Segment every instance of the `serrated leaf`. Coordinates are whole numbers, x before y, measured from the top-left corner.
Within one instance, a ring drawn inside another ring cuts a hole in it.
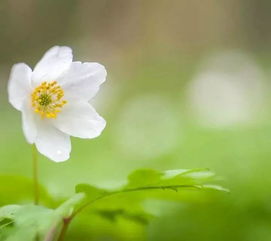
[[[192,179],[195,181],[199,182],[201,180],[205,180],[207,179],[212,178],[216,175],[208,169],[206,168],[200,168],[202,169],[196,168],[198,169],[189,169],[173,170],[165,171],[163,177],[166,178],[186,178],[191,180]]]
[[[160,182],[162,173],[161,173],[158,171],[150,169],[142,169],[132,172],[128,177],[128,183],[126,187],[136,187],[150,185],[157,184]]]
[[[127,184],[117,189],[107,190],[102,189],[86,184],[79,184],[76,188],[76,192],[84,192],[87,196],[87,203],[92,203],[91,207],[92,211],[97,213],[114,221],[123,211],[124,216],[128,217],[130,212],[128,211],[130,210],[134,213],[140,213],[143,211],[142,206],[142,201],[149,198],[155,199],[176,200],[176,194],[172,196],[172,192],[164,192],[167,190],[172,191],[187,190],[192,189],[197,190],[210,189],[222,191],[227,191],[222,186],[212,184],[215,175],[207,169],[187,169],[171,170],[162,172],[150,169],[143,169],[135,171],[129,175]]]
[[[41,206],[31,205],[25,205],[21,206],[17,205],[10,205],[0,208],[0,241],[17,241],[21,240],[34,241],[38,236],[40,240],[52,240],[58,234],[58,230],[63,224],[63,219],[70,215],[74,209],[74,207],[80,203],[83,199],[85,195],[81,193],[75,195],[69,199],[61,205],[55,210],[46,208]]]
[[[38,237],[43,238],[45,234],[52,224],[56,219],[56,216],[54,210],[48,209],[40,206],[30,205],[21,206],[16,208],[12,214],[12,226],[10,227],[5,226],[2,231],[2,235],[1,240],[6,241],[30,240],[34,240]],[[8,206],[3,208],[7,209],[5,210],[12,208]]]
[[[209,169],[205,168],[196,168],[192,169],[182,169],[168,170],[163,172],[163,177],[166,178],[173,178],[177,176],[189,176],[189,174],[197,173],[198,174],[204,172],[210,172]]]
[[[124,188],[147,187],[153,187],[155,190],[155,187],[163,189],[163,188],[168,189],[176,190],[183,187],[187,186],[188,187],[201,188],[201,184],[214,177],[214,173],[205,168],[203,169],[186,169],[170,170],[162,172],[157,171],[149,169],[143,169],[137,170],[130,174],[128,178],[128,183]]]

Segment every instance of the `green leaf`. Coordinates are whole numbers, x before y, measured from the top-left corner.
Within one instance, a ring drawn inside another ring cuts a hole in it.
[[[6,205],[8,206],[1,207],[0,210],[0,220],[7,218],[12,219],[14,218],[16,212],[18,212],[18,210],[22,207],[18,205]]]
[[[52,240],[58,233],[59,228],[63,225],[63,219],[69,216],[73,211],[76,206],[81,203],[85,196],[85,195],[81,193],[75,195],[69,199],[61,205],[55,210],[46,208],[41,206],[31,205],[26,205],[22,206],[16,205],[10,205],[0,208],[0,241],[14,241],[23,240],[32,241],[36,240],[36,237],[39,237],[39,240]]]
[[[216,179],[215,174],[207,169],[187,169],[171,170],[162,172],[150,169],[142,169],[135,171],[129,175],[127,184],[122,187],[116,189],[110,190],[101,189],[87,184],[80,184],[76,186],[76,192],[78,193],[82,192],[86,194],[86,202],[84,206],[91,204],[89,210],[104,217],[113,221],[118,217],[123,217],[127,219],[134,220],[141,215],[146,217],[146,213],[142,205],[144,200],[151,199],[180,200],[179,197],[183,198],[183,195],[178,195],[177,191],[202,190],[209,190],[228,191],[228,190],[216,184],[215,185]]]
[[[206,169],[173,170],[162,172],[149,169],[144,169],[136,171],[129,175],[127,184],[116,189],[110,190],[101,189],[87,184],[80,184],[76,186],[76,194],[54,210],[40,206],[30,205],[9,205],[0,208],[0,241],[14,241],[23,240],[34,241],[37,237],[41,240],[52,241],[58,235],[60,227],[62,227],[64,219],[79,211],[91,204],[90,212],[113,222],[121,219],[142,224],[146,224],[151,216],[144,208],[143,201],[147,199],[156,199],[177,200],[175,191],[184,190],[195,190],[210,189],[222,191],[227,190],[215,183],[215,177],[213,173]],[[32,182],[26,181],[27,179],[15,178],[15,183],[22,181],[18,186],[22,190],[30,189],[32,192]],[[13,199],[16,194],[16,190],[8,187],[0,187],[10,195],[7,197]],[[11,183],[13,179],[2,177],[2,181]],[[25,200],[25,196],[21,196],[18,200]]]
[[[46,233],[51,226],[56,220],[56,215],[54,210],[48,209],[40,206],[30,205],[23,206],[16,206],[15,209],[11,206],[2,207],[0,211],[3,213],[7,212],[7,216],[10,216],[10,220],[13,226],[4,226],[1,233],[1,240],[7,241],[30,240],[28,241],[35,240],[36,237],[43,238]]]
[[[210,189],[220,191],[226,192],[230,192],[230,190],[219,185],[209,184],[206,184],[202,185],[204,189]]]
[[[130,188],[134,187],[145,186],[150,185],[157,184],[160,182],[162,174],[158,171],[150,169],[142,169],[132,172],[128,177],[128,183],[127,187],[131,187]]]
[[[104,189],[98,188],[88,184],[78,184],[76,187],[76,193],[85,193],[87,196],[88,201],[93,201],[109,194],[110,194],[110,192]]]
[[[1,220],[0,223],[0,233],[1,231],[1,230],[12,225],[14,223],[13,219],[5,218]]]
[[[140,169],[142,170],[137,170],[130,174],[128,178],[128,184],[123,188],[128,190],[136,188],[141,188],[142,190],[149,189],[147,190],[154,189],[171,189],[176,191],[181,188],[204,188],[203,184],[210,180],[211,182],[215,175],[207,169],[186,169],[170,170],[162,172],[157,171],[149,169]]]

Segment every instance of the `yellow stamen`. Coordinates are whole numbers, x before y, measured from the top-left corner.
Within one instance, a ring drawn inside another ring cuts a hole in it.
[[[37,87],[35,89],[32,93],[31,98],[32,102],[32,106],[35,112],[39,114],[42,118],[56,118],[58,113],[60,112],[62,108],[67,102],[66,100],[61,100],[64,96],[64,92],[62,88],[60,87],[56,81],[52,81],[54,82],[43,82]]]

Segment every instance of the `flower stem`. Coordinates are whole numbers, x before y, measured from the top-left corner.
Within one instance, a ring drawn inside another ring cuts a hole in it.
[[[180,188],[191,188],[199,189],[203,188],[200,185],[186,184],[182,185],[176,185],[156,186],[149,186],[126,189],[121,190],[109,193],[107,193],[95,199],[88,202],[87,202],[76,210],[68,217],[63,219],[63,224],[58,237],[57,241],[63,241],[68,229],[70,224],[77,215],[90,205],[102,199],[104,199],[118,194],[125,193],[142,191],[147,190],[156,190],[158,189],[167,190],[167,189],[176,191]]]
[[[32,145],[32,153],[33,175],[34,191],[34,204],[37,205],[39,204],[39,189],[38,172],[38,153],[36,148],[35,145]]]
[[[72,219],[70,217],[68,218],[63,219],[63,225],[58,238],[57,241],[63,241],[67,232],[69,225]]]

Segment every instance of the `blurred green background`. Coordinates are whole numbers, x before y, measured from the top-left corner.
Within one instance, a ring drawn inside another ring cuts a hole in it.
[[[106,66],[109,77],[92,103],[107,122],[107,126],[101,137],[93,140],[72,139],[73,145],[71,159],[64,163],[54,163],[42,157],[40,163],[40,178],[51,194],[60,197],[72,195],[76,183],[92,183],[102,187],[114,187],[122,184],[128,173],[137,168],[152,168],[162,170],[184,168],[208,167],[224,179],[223,185],[231,189],[231,193],[209,197],[198,196],[198,201],[178,203],[150,203],[151,209],[159,213],[159,218],[153,219],[147,227],[120,219],[113,223],[94,217],[92,223],[84,222],[83,217],[74,224],[69,233],[70,240],[116,241],[120,240],[203,241],[231,240],[236,241],[271,241],[271,161],[271,101],[271,33],[270,29],[271,15],[271,0],[189,0],[9,0],[0,0],[0,114],[0,174],[31,177],[31,147],[25,142],[21,127],[20,114],[8,104],[6,89],[10,68],[14,63],[25,62],[33,67],[47,49],[55,45],[67,45],[73,48],[75,60],[100,62]],[[5,204],[5,194],[1,194],[1,205]]]

